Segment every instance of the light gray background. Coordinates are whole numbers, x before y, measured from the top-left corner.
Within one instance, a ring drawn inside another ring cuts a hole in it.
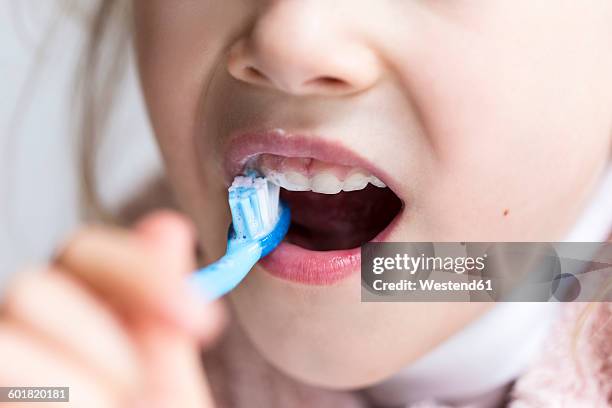
[[[74,125],[71,115],[71,99],[75,67],[85,36],[82,15],[88,9],[67,11],[61,1],[39,0],[0,0],[0,288],[11,273],[46,260],[58,243],[78,225],[77,183],[73,137]],[[101,159],[101,187],[105,201],[110,203],[118,201],[144,177],[159,169],[159,160],[144,111],[134,72],[132,60],[131,66],[115,107],[109,131],[109,141]],[[88,1],[78,1],[84,8]]]

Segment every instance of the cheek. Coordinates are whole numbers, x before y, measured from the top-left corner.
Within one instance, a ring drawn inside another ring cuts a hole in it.
[[[215,67],[225,52],[233,36],[240,30],[251,11],[238,0],[219,1],[173,2],[162,0],[136,0],[134,4],[135,42],[141,79],[145,96],[153,124],[160,129],[159,135],[163,141],[170,131],[174,131],[173,138],[189,135],[198,116],[199,102]]]
[[[601,31],[573,27],[566,36],[559,21],[522,19],[520,28],[495,16],[489,16],[497,26],[480,27],[490,32],[491,36],[450,28],[422,32],[421,44],[437,44],[433,47],[414,47],[410,56],[417,66],[404,59],[400,74],[406,88],[411,90],[436,161],[421,196],[425,227],[435,235],[435,230],[449,240],[454,235],[458,240],[491,238],[544,239],[559,238],[559,234],[571,223],[598,174],[609,157],[612,113],[610,51],[612,46]],[[536,28],[539,23],[551,28],[544,33]]]
[[[189,2],[188,4],[158,0],[135,0],[134,5],[135,41],[139,72],[144,96],[151,121],[165,164],[166,170],[180,207],[195,221],[202,237],[206,240],[203,244],[212,257],[223,252],[225,232],[228,224],[226,193],[216,165],[216,158],[212,149],[200,149],[200,146],[212,144],[214,135],[204,133],[201,115],[201,100],[207,84],[224,51],[232,33],[248,11],[235,0],[226,2],[212,1]],[[197,155],[198,151],[206,151],[205,156]]]
[[[136,1],[135,13],[136,47],[141,83],[153,126],[164,152],[171,151],[174,157],[175,150],[188,147],[197,131],[197,111],[202,91],[209,77],[217,58],[221,51],[218,36],[213,36],[214,24],[208,24],[210,18],[202,15],[208,10],[203,7],[178,7],[171,2],[151,1],[153,2]],[[209,2],[197,2],[203,4]]]

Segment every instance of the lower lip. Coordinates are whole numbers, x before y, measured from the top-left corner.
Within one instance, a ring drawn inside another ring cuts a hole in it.
[[[258,263],[268,272],[276,277],[290,281],[310,285],[325,286],[332,285],[359,271],[361,263],[361,251],[359,247],[345,250],[323,251],[317,251],[309,250],[287,242],[282,242],[276,249]],[[370,242],[382,242],[391,234],[402,215],[402,210],[390,224]]]

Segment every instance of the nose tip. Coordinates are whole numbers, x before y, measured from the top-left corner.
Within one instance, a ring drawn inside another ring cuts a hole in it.
[[[335,30],[328,29],[321,17],[304,15],[303,10],[289,14],[286,9],[284,13],[271,13],[258,20],[250,33],[238,39],[230,49],[227,68],[231,76],[238,80],[253,85],[271,88],[293,95],[344,95],[364,91],[376,82],[380,74],[379,62],[374,53],[367,45],[356,40],[352,41],[341,33],[336,25]]]

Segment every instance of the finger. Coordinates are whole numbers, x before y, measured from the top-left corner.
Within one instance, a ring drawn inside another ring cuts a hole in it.
[[[87,228],[81,231],[70,241],[57,258],[57,263],[61,269],[69,271],[110,301],[135,316],[155,315],[172,323],[178,327],[198,335],[202,329],[198,320],[204,307],[204,303],[198,299],[188,290],[185,279],[180,278],[183,273],[175,270],[173,265],[168,265],[159,252],[154,251],[135,234],[114,228],[97,226]]]
[[[73,279],[56,271],[42,271],[22,274],[10,285],[2,308],[6,318],[43,342],[50,348],[54,348],[95,372],[112,386],[127,389],[134,388],[140,380],[139,373],[141,369],[138,355],[133,343],[121,323],[104,304]]]
[[[46,386],[69,387],[70,406],[98,408],[104,408],[121,406],[122,395],[115,390],[107,388],[93,376],[68,360],[63,359],[51,350],[46,348],[29,336],[6,322],[0,322],[0,372],[0,383],[9,386]]]

